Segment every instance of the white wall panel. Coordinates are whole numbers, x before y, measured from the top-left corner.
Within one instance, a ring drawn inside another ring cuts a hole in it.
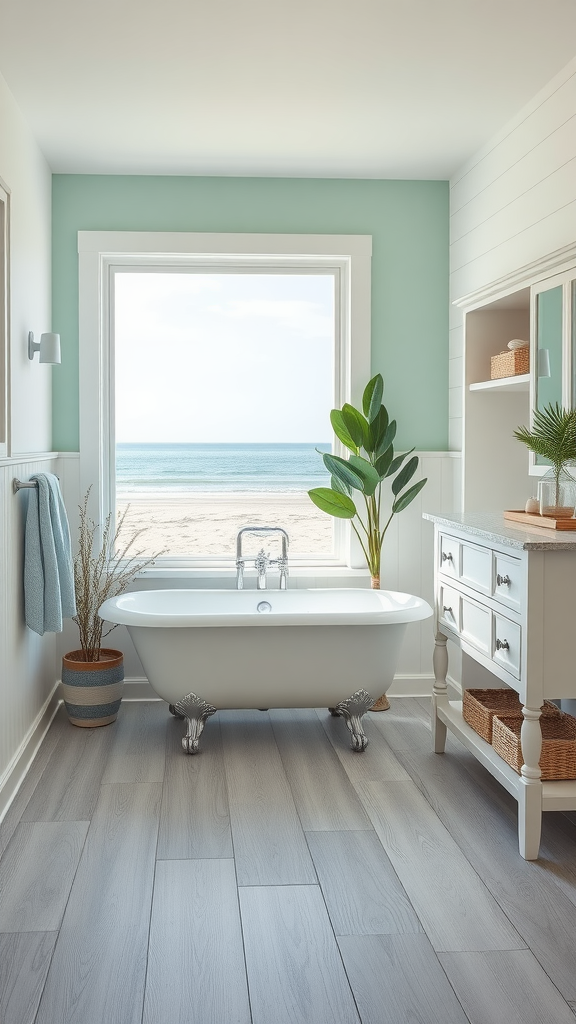
[[[24,528],[28,497],[28,490],[22,490],[14,495],[12,485],[13,478],[26,480],[36,472],[56,472],[56,459],[50,455],[32,458],[21,462],[0,461],[0,556],[2,567],[0,584],[0,817],[3,809],[2,787],[9,789],[11,771],[38,725],[54,690],[57,678],[54,634],[38,635],[25,626],[23,580],[24,550]]]

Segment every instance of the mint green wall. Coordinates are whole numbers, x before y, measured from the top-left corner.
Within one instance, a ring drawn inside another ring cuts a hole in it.
[[[62,365],[53,370],[53,450],[78,450],[78,287],[77,230],[155,230],[371,234],[373,239],[372,313],[372,370],[384,374],[386,406],[399,423],[398,446],[442,451],[447,448],[448,414],[448,182],[439,181],[396,181],[374,180],[57,175],[53,177],[53,329],[62,335]]]

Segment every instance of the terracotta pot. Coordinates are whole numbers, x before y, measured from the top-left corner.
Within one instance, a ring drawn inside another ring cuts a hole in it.
[[[124,676],[123,655],[119,650],[101,648],[99,661],[90,662],[84,661],[84,652],[80,650],[68,652],[62,659],[62,684],[64,701],[69,719],[72,724],[81,727],[93,728],[107,725],[115,721],[121,702]]]

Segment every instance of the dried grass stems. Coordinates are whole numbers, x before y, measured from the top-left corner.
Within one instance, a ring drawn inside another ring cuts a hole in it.
[[[99,527],[89,515],[87,509],[90,487],[79,510],[80,515],[79,532],[79,547],[74,559],[74,577],[76,601],[76,614],[73,618],[79,629],[80,645],[86,662],[95,662],[99,660],[102,641],[117,626],[113,625],[104,633],[104,621],[97,612],[104,601],[123,592],[138,573],[153,563],[164,551],[158,552],[145,560],[141,560],[142,550],[128,554],[139,536],[146,531],[146,527],[137,530],[119,552],[115,550],[129,508],[122,513],[113,536],[111,512],[106,518],[100,545],[96,543],[96,534]]]

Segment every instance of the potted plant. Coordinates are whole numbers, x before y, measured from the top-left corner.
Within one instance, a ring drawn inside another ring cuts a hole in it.
[[[97,612],[105,599],[120,594],[140,571],[155,561],[156,555],[142,561],[140,552],[129,555],[129,551],[143,530],[136,531],[120,551],[116,553],[116,544],[123,527],[128,508],[120,518],[116,530],[112,537],[111,514],[106,519],[100,544],[96,536],[99,527],[88,515],[89,488],[79,509],[80,514],[78,548],[74,558],[74,578],[76,602],[76,614],[73,618],[79,629],[80,649],[71,651],[63,656],[62,673],[63,695],[69,719],[72,724],[83,727],[94,727],[107,725],[116,719],[121,700],[124,674],[122,651],[102,646],[103,639],[116,627],[112,626],[104,633],[104,622]]]
[[[347,460],[328,453],[321,453],[326,467],[331,475],[331,486],[311,489],[308,493],[311,499],[321,510],[336,518],[349,519],[362,548],[371,576],[372,589],[380,589],[381,552],[387,530],[393,518],[411,503],[427,482],[425,478],[408,487],[418,467],[419,460],[416,455],[405,462],[415,449],[395,456],[393,443],[397,428],[395,420],[390,421],[388,413],[382,402],[383,390],[383,377],[378,373],[368,383],[363,393],[362,412],[346,402],[340,410],[332,410],[330,418],[334,433],[351,453]],[[385,510],[382,501],[382,483],[390,478],[392,499]],[[372,710],[386,710],[390,705],[384,693],[373,705]],[[362,512],[358,508],[352,496],[353,491],[357,491],[360,497]]]
[[[538,495],[540,514],[560,518],[573,517],[576,500],[576,482],[567,470],[567,466],[573,464],[576,459],[576,409],[564,409],[557,403],[551,403],[542,410],[534,410],[532,431],[523,426],[514,431],[514,437],[521,441],[535,454],[548,460],[553,466],[538,483]]]

